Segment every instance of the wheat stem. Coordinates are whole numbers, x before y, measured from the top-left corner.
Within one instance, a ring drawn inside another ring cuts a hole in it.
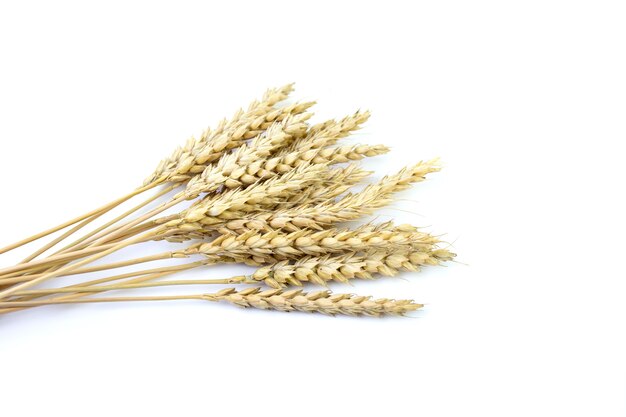
[[[130,266],[142,263],[145,263],[159,260],[170,259],[173,257],[173,253],[170,251],[163,253],[127,260],[89,267],[78,269],[70,272],[66,274],[67,276],[74,275],[96,272]],[[43,275],[48,271],[39,273],[0,279],[0,286],[22,282],[37,278]]]
[[[95,293],[128,289],[133,289],[154,287],[167,286],[219,284],[258,284],[257,281],[248,279],[246,276],[236,276],[231,278],[223,279],[197,280],[178,280],[142,283],[99,286],[79,286],[71,288],[57,288],[37,290],[30,290],[16,293],[13,295],[49,295],[65,293]],[[164,269],[162,272],[166,272]]]
[[[64,274],[76,269],[81,266],[86,265],[133,244],[138,243],[147,239],[151,239],[153,236],[148,233],[120,243],[87,258],[72,264],[66,266],[56,271],[49,272],[37,278],[11,287],[0,292],[0,299],[6,298],[18,291],[27,289],[44,281]],[[97,250],[101,250],[101,248],[94,248]]]
[[[122,214],[103,225],[85,235],[79,239],[66,246],[54,254],[63,253],[70,249],[83,248],[78,246],[78,245],[90,238],[124,219],[170,192],[178,187],[178,183],[165,188],[151,197]]]
[[[107,277],[93,280],[61,288],[65,289],[80,287],[94,286],[100,284],[128,278],[138,277],[131,280],[125,281],[125,284],[132,284],[152,281],[159,278],[178,272],[208,264],[204,261],[199,261],[197,262],[163,268],[157,268],[140,271],[136,271]],[[77,293],[60,297],[60,299],[75,299],[88,295],[84,293]],[[14,301],[26,301],[38,298],[38,296],[25,296]],[[0,310],[0,314],[10,312],[14,310]]]
[[[90,247],[78,251],[55,255],[45,259],[34,260],[26,264],[20,264],[0,269],[0,277],[4,278],[12,276],[17,272],[21,273],[42,265],[46,267],[53,266],[58,262],[75,260],[83,256],[87,256],[97,252],[99,250],[108,248],[114,246],[112,244],[96,247]]]
[[[142,301],[155,301],[178,300],[186,300],[195,299],[202,300],[202,294],[197,295],[160,296],[123,297],[100,298],[64,300],[44,300],[12,302],[0,302],[0,308],[27,307],[31,307],[55,304],[68,304],[85,303],[108,302]]]
[[[7,252],[44,237],[70,226],[89,218],[103,211],[108,211],[114,208],[133,197],[156,186],[159,184],[154,183],[139,188],[126,195],[103,206],[52,228],[6,246],[0,249],[0,254]]]

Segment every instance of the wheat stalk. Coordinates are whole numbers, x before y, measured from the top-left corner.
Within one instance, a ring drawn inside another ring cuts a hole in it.
[[[215,293],[191,295],[130,297],[89,298],[60,300],[59,299],[28,301],[0,302],[0,308],[12,308],[31,307],[44,305],[86,303],[145,301],[197,300],[214,301],[225,301],[240,307],[282,311],[284,312],[299,311],[313,313],[319,313],[332,316],[337,315],[381,317],[386,315],[401,316],[409,312],[422,308],[424,304],[417,304],[410,300],[374,299],[368,296],[360,296],[352,294],[333,294],[328,291],[322,291],[306,293],[301,290],[282,291],[275,289],[264,291],[260,288],[250,288],[239,291],[233,288],[228,288]]]

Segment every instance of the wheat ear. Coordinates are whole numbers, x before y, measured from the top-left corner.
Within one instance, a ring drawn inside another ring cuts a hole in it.
[[[433,249],[421,251],[396,251],[388,252],[384,250],[362,253],[353,252],[331,256],[317,257],[306,257],[293,261],[287,260],[259,268],[252,276],[252,278],[274,288],[283,288],[288,285],[301,286],[303,282],[310,282],[325,286],[330,280],[345,283],[352,279],[372,279],[375,275],[386,276],[394,276],[401,271],[418,271],[423,265],[438,265],[442,262],[452,260],[456,255],[444,249]]]
[[[314,171],[313,178],[299,177],[298,171],[308,169],[302,165],[292,172],[278,178],[252,185],[247,190],[259,197],[253,200],[248,200],[245,195],[238,195],[240,191],[229,191],[195,203],[188,209],[179,214],[165,217],[155,220],[150,224],[146,224],[144,229],[137,229],[138,233],[161,224],[167,224],[168,229],[155,239],[165,239],[172,242],[181,242],[194,239],[204,239],[222,230],[226,225],[233,230],[241,230],[249,220],[247,219],[253,210],[264,212],[301,205],[303,201],[314,203],[321,203],[342,194],[354,185],[359,183],[372,172],[360,169],[355,163],[339,169]],[[192,211],[201,212],[200,205],[210,207],[209,199],[217,206],[223,206],[230,207],[216,216],[205,215],[199,214],[200,221],[192,222],[185,216]],[[281,191],[273,182],[281,182],[287,184]],[[240,205],[235,209],[233,204],[238,200]],[[228,193],[237,193],[236,197],[231,197]]]
[[[395,175],[385,177],[377,183],[368,186],[360,192],[348,195],[337,201],[330,200],[325,202],[292,207],[287,209],[280,209],[270,212],[262,212],[241,218],[226,224],[226,228],[234,230],[249,228],[276,230],[296,231],[302,228],[321,230],[337,223],[354,220],[369,214],[391,202],[391,195],[407,188],[410,184],[424,180],[426,175],[440,169],[436,161],[422,162],[412,167],[403,169]],[[210,223],[210,218],[203,218],[201,222]]]
[[[304,133],[307,128],[306,121],[313,114],[307,113],[290,116],[282,122],[273,124],[265,134],[260,135],[249,144],[243,145],[231,154],[224,155],[216,164],[208,167],[201,174],[194,177],[190,180],[184,192],[187,199],[195,198],[201,193],[215,191],[221,184],[233,189],[241,184],[240,177],[246,173],[246,167],[258,159],[267,157],[275,150],[283,146],[295,137]]]
[[[189,173],[197,171],[198,167],[204,168],[208,163],[217,159],[226,151],[242,144],[244,140],[256,136],[264,123],[268,122],[274,122],[279,115],[275,114],[268,120],[268,114],[272,113],[276,104],[286,99],[293,90],[293,85],[289,84],[282,87],[267,90],[261,101],[253,101],[246,111],[238,110],[230,121],[222,120],[214,130],[208,129],[197,139],[192,138],[182,147],[176,148],[172,154],[160,162],[157,167],[145,180],[143,184],[150,184],[156,181],[172,181],[177,182],[189,179]]]
[[[260,288],[250,288],[239,291],[229,288],[214,294],[205,294],[201,298],[211,301],[226,301],[241,307],[283,311],[285,312],[298,311],[331,315],[367,316],[378,317],[386,315],[404,315],[409,312],[422,308],[423,304],[417,304],[410,300],[374,299],[368,296],[361,296],[350,294],[333,294],[328,291],[320,291],[307,293],[300,290],[283,291],[278,289],[264,290]]]
[[[303,152],[312,149],[317,149],[326,147],[337,143],[339,140],[348,136],[355,131],[359,130],[364,123],[370,118],[370,111],[358,111],[353,114],[345,117],[338,121],[330,120],[317,125],[312,126],[304,137],[296,140],[289,146],[279,152],[277,156],[281,156],[294,152]]]
[[[233,233],[221,235],[211,242],[194,244],[180,253],[186,255],[201,254],[209,257],[216,256],[222,256],[245,255],[259,258],[270,257],[275,260],[292,259],[308,255],[317,256],[334,253],[368,251],[378,248],[384,248],[391,251],[394,247],[428,248],[439,242],[438,238],[422,232],[410,226],[404,226],[393,227],[389,222],[379,225],[363,225],[353,230],[349,229],[331,229],[320,231],[316,231],[305,229],[287,233],[275,230],[262,233],[256,230],[250,230],[240,234]]]

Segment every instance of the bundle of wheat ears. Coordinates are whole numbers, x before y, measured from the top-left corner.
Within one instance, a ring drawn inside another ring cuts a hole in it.
[[[395,225],[391,223],[369,223],[351,228],[342,224],[370,215],[377,209],[391,202],[395,193],[425,179],[426,175],[440,169],[436,160],[418,163],[366,186],[357,192],[350,192],[351,188],[362,183],[370,173],[360,168],[357,161],[386,153],[389,149],[383,145],[338,145],[339,141],[359,129],[370,113],[359,111],[342,119],[310,125],[312,102],[283,104],[293,89],[292,85],[266,91],[262,98],[197,138],[193,138],[162,161],[140,186],[121,198],[58,226],[0,249],[3,253],[61,231],[67,230],[16,265],[0,269],[0,314],[42,305],[126,301],[179,300],[225,301],[239,306],[266,309],[369,316],[402,315],[423,306],[408,300],[379,299],[351,294],[333,294],[326,287],[330,281],[346,282],[395,275],[401,271],[417,271],[423,266],[440,264],[453,259],[455,255],[443,247],[439,238],[410,225]],[[176,280],[163,277],[220,263],[239,263],[258,268],[254,273],[222,279],[200,280],[196,279]],[[132,266],[172,258],[190,258],[189,262],[119,274],[66,286],[51,286],[56,278]],[[235,286],[204,294],[107,297],[100,293],[123,290],[131,293],[139,288],[181,285],[219,285]],[[175,242],[181,248],[125,261],[92,263],[131,245],[160,240]],[[148,197],[142,202],[70,243],[65,242],[90,223],[140,194]],[[305,292],[300,288],[305,284],[323,286],[321,291]],[[179,204],[185,208],[172,215],[162,213]],[[46,257],[41,256],[62,242],[67,243]]]

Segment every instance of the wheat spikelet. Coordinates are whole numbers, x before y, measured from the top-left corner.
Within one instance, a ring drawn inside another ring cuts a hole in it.
[[[208,216],[215,217],[228,210],[241,210],[252,205],[251,210],[255,210],[257,203],[265,200],[288,195],[289,190],[299,190],[309,183],[317,181],[318,176],[328,168],[324,165],[314,165],[308,164],[292,170],[284,175],[275,177],[265,181],[260,181],[246,188],[240,188],[223,192],[197,202],[182,213],[181,217],[187,221],[196,221],[204,218]]]
[[[287,198],[282,208],[288,208],[306,204],[318,204],[335,198],[346,192],[353,186],[362,182],[368,176],[373,172],[361,169],[358,164],[350,164],[342,168],[330,170],[327,176],[318,182],[307,187],[300,193],[295,194]],[[275,209],[282,207],[278,206]]]
[[[330,229],[319,231],[304,229],[289,233],[274,230],[262,233],[256,230],[249,230],[240,234],[221,234],[214,241],[192,245],[183,251],[185,255],[199,254],[219,256],[233,254],[255,256],[259,257],[270,256],[275,260],[293,259],[307,255],[320,256],[333,253],[369,251],[379,248],[387,249],[412,247],[416,249],[429,248],[440,241],[437,238],[426,233],[420,232],[412,226],[404,226],[393,227],[389,222],[379,225],[363,225],[353,230],[347,229]]]
[[[224,184],[229,188],[235,188],[241,185],[240,177],[246,173],[246,167],[258,159],[267,157],[271,152],[284,145],[295,136],[299,135],[306,131],[306,120],[312,116],[309,112],[290,116],[280,123],[275,123],[263,134],[258,136],[249,144],[243,145],[232,153],[225,155],[214,164],[207,167],[201,174],[196,176],[189,181],[183,194],[189,199],[197,197],[200,193],[214,191]]]
[[[282,261],[272,265],[262,267],[253,274],[252,278],[274,288],[282,288],[288,285],[301,286],[303,282],[312,282],[318,285],[324,285],[331,280],[346,283],[351,279],[372,279],[374,275],[389,276],[394,276],[401,271],[418,271],[423,265],[438,265],[444,261],[452,260],[455,255],[444,249],[430,249],[423,251],[397,251],[389,252],[382,250],[358,254],[353,252],[331,256],[317,257],[305,257],[296,261]]]
[[[275,123],[280,122],[291,116],[303,114],[307,110],[314,105],[314,102],[307,102],[303,103],[298,103],[273,110],[266,114],[258,117],[255,121],[251,122],[245,123],[246,131],[244,128],[236,126],[220,135],[216,140],[208,142],[202,152],[202,153],[195,155],[193,161],[188,158],[187,163],[194,162],[194,165],[185,165],[181,162],[169,176],[168,180],[172,182],[184,182],[196,175],[203,172],[207,166],[219,159],[232,149],[241,146],[245,140],[253,138],[262,134]],[[224,140],[230,140],[227,146],[223,146]]]
[[[323,163],[327,162],[333,164],[357,160],[370,156],[375,156],[388,152],[388,148],[382,145],[371,146],[367,145],[321,149],[326,145],[332,144],[359,128],[361,124],[367,120],[369,113],[358,112],[353,115],[346,117],[339,122],[331,121],[324,123],[318,127],[314,127],[307,132],[301,131],[296,134],[291,134],[285,139],[294,141],[291,146],[285,146],[287,141],[280,146],[269,147],[260,151],[257,144],[241,147],[237,152],[237,158],[241,159],[235,176],[224,182],[225,187],[232,188],[253,184],[260,179],[267,179],[285,173],[303,163],[309,162],[316,163]],[[210,172],[206,169],[200,177],[192,180],[199,183],[202,189],[202,183],[207,183],[211,175],[216,176],[217,168]],[[193,189],[195,185],[189,184],[188,191],[191,195],[195,194]],[[276,156],[264,159],[271,154],[276,154]],[[257,148],[256,154],[254,148]]]
[[[294,141],[291,145],[280,152],[279,155],[297,151],[302,152],[312,149],[317,149],[326,147],[334,144],[341,139],[346,137],[355,131],[360,129],[362,124],[366,122],[370,116],[369,110],[364,112],[358,111],[353,114],[345,117],[339,121],[331,120],[312,126],[306,136]]]
[[[283,175],[255,184],[255,186],[223,194],[209,205],[200,204],[185,215],[184,219],[188,221],[196,221],[201,219],[208,223],[210,218],[219,217],[230,218],[224,214],[228,211],[256,212],[263,209],[260,207],[273,205],[281,198],[285,198],[302,189],[307,185],[317,181],[324,171],[327,170],[327,166],[322,164],[316,165],[306,164],[292,170]]]
[[[248,221],[246,217],[251,213],[272,211],[282,207],[292,207],[300,205],[302,201],[311,202],[322,202],[341,194],[354,185],[362,181],[371,172],[360,169],[355,163],[342,168],[329,170],[319,165],[308,168],[302,165],[288,174],[255,184],[244,190],[236,189],[211,196],[197,202],[179,214],[165,217],[151,222],[154,226],[162,224],[167,225],[154,240],[165,239],[172,242],[180,242],[197,239],[205,239],[225,227],[235,230],[241,230]],[[216,217],[207,213],[214,205],[219,213]]]
[[[321,230],[336,223],[358,219],[391,202],[390,196],[394,193],[406,189],[413,182],[422,181],[428,173],[435,172],[440,169],[436,161],[420,162],[412,167],[403,169],[395,175],[385,177],[377,183],[368,186],[360,192],[347,195],[338,201],[328,200],[321,202],[308,202],[304,205],[267,212],[260,212],[253,215],[238,219],[237,223],[229,223],[225,226],[234,230],[249,228],[295,231],[305,227],[317,230]]]
[[[373,146],[360,145],[352,147],[341,147],[307,151],[301,158],[293,159],[284,164],[274,164],[270,162],[261,168],[256,163],[248,166],[248,175],[240,177],[243,187],[253,185],[245,190],[256,194],[265,193],[273,204],[272,209],[277,209],[280,202],[276,200],[279,196],[264,189],[277,184],[284,184],[290,180],[290,174],[300,172],[300,167],[305,167],[305,170],[310,171],[309,165],[321,165],[326,166],[379,155],[388,151],[386,147],[377,145]],[[295,206],[294,201],[306,201],[311,204],[316,202],[313,196],[314,192],[328,199],[343,193],[351,186],[361,181],[369,173],[359,168],[355,165],[351,165],[344,170],[338,171],[325,169],[317,172],[318,176],[305,184],[316,189],[309,189],[305,194],[311,199],[303,200],[302,196],[303,187],[297,186],[302,184],[293,184],[280,195],[283,200],[283,208]],[[218,216],[224,219],[235,218],[241,213],[233,213],[229,216],[217,214],[230,210],[232,206],[227,209],[214,202],[207,201],[197,205],[200,211],[188,210],[185,217],[187,221],[197,221],[203,218],[209,210],[206,208],[211,207],[210,219],[205,219],[205,224],[211,224],[213,220],[212,216]],[[262,211],[258,205],[244,212]],[[270,204],[264,204],[262,208],[268,208]],[[231,200],[228,197],[220,200]],[[318,154],[318,156],[310,155],[311,153]],[[238,189],[232,193],[239,193]],[[342,185],[339,181],[345,181]],[[329,177],[327,173],[333,174]],[[323,188],[325,192],[321,192]]]
[[[290,153],[284,157],[277,157],[269,159],[260,159],[245,166],[245,172],[237,174],[240,176],[235,180],[226,181],[224,185],[228,188],[232,188],[244,187],[254,184],[262,180],[266,180],[289,172],[303,164],[324,164],[331,165],[360,160],[367,157],[371,157],[381,155],[388,152],[388,148],[382,145],[356,145],[349,146],[314,149],[302,152],[297,151]]]
[[[206,226],[224,222],[223,217],[230,218],[240,212],[256,212],[267,206],[274,206],[277,200],[284,196],[289,195],[302,189],[309,183],[317,181],[324,170],[327,170],[326,166],[321,164],[313,165],[307,164],[293,170],[282,176],[273,178],[267,181],[260,182],[244,189],[231,190],[208,197],[198,201],[171,220],[165,223],[160,230],[160,234],[167,235],[168,240],[177,241],[185,240],[184,236],[194,236],[210,234],[213,229]],[[202,223],[197,221],[203,219]]]
[[[251,288],[239,291],[233,288],[228,288],[214,294],[205,294],[202,298],[209,301],[226,301],[241,307],[283,311],[285,312],[298,311],[331,315],[367,316],[378,317],[388,315],[400,316],[423,307],[423,305],[415,303],[410,300],[376,299],[366,296],[361,296],[350,294],[333,294],[328,291],[322,291],[306,293],[301,290],[282,291],[278,289],[264,290],[260,288]]]
[[[325,202],[342,194],[351,187],[362,181],[373,172],[361,169],[358,164],[352,164],[339,169],[324,169],[318,172],[317,177],[306,183],[302,183],[303,187],[290,187],[279,196],[273,196],[258,199],[255,206],[246,205],[240,210],[227,209],[215,217],[205,216],[198,221],[204,224],[215,226],[223,226],[225,222],[232,220],[241,220],[245,224],[248,220],[251,213],[267,212],[300,206],[304,203],[309,204]],[[305,165],[300,165],[295,171],[302,169]],[[239,226],[232,229],[236,230],[245,226]]]
[[[248,111],[238,110],[229,122],[224,118],[214,130],[206,129],[199,139],[192,138],[188,140],[184,147],[179,147],[168,157],[161,161],[153,173],[144,181],[144,185],[178,174],[183,175],[195,164],[197,156],[209,146],[213,146],[213,150],[218,152],[226,149],[235,141],[240,139],[230,139],[228,135],[223,134],[229,129],[234,132],[239,125],[258,117],[271,109],[274,105],[283,100],[293,91],[293,85],[289,84],[279,88],[267,90],[261,101],[254,100],[249,106]]]
[[[220,226],[237,232],[248,229],[297,231],[303,228],[321,230],[335,223],[357,219],[389,203],[391,194],[406,189],[411,183],[424,180],[426,174],[438,171],[439,167],[436,160],[416,164],[403,169],[395,175],[387,176],[377,183],[369,185],[359,193],[350,194],[338,201],[329,200],[329,195],[321,202],[302,199],[307,205],[293,205],[287,208],[269,210],[268,206],[275,206],[275,198],[285,197],[284,193],[291,191],[300,191],[303,183],[301,176],[312,168],[308,161],[302,170],[291,168],[283,178],[277,177],[264,183],[259,183],[245,190],[237,190],[198,202],[183,213],[182,220],[170,221],[167,240],[182,241],[190,237],[196,239],[210,234]],[[179,229],[181,233],[173,234],[172,229]],[[314,181],[317,177],[309,176],[308,181]],[[261,200],[267,200],[271,202],[263,204]]]
[[[284,100],[293,89],[293,85],[289,84],[280,88],[267,90],[261,101],[255,101],[250,104],[247,111],[239,110],[230,121],[222,120],[215,130],[206,130],[198,139],[192,138],[188,140],[184,147],[179,147],[167,158],[161,161],[153,173],[144,181],[144,185],[159,181],[184,182],[195,174],[200,173],[209,163],[218,159],[228,150],[240,146],[244,140],[257,136],[264,131],[274,122],[283,120],[290,115],[303,113],[315,103],[311,102],[296,104],[279,109],[273,108],[277,103]]]
[[[288,172],[293,169],[304,163],[323,164],[336,164],[360,160],[366,157],[371,157],[381,155],[388,152],[390,149],[383,145],[347,145],[349,146],[318,148],[292,151],[249,166],[247,172],[250,176],[248,182],[253,182],[259,178],[268,178]]]
[[[297,207],[286,210],[279,210],[272,213],[262,213],[256,216],[257,224],[263,221],[273,229],[281,229],[292,231],[305,227],[313,228],[319,230],[336,223],[354,220],[374,212],[375,210],[391,203],[391,195],[409,187],[411,183],[422,181],[428,173],[439,171],[440,167],[433,161],[421,162],[412,167],[405,168],[393,176],[387,176],[377,183],[368,186],[358,193],[349,194],[338,201],[329,201],[319,204],[311,204],[305,207]]]

